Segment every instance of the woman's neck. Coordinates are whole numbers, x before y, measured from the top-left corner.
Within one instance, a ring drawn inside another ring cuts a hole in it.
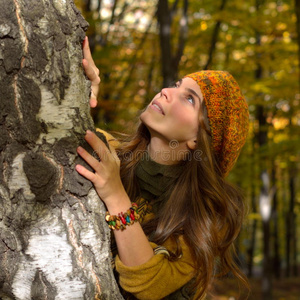
[[[151,137],[150,144],[149,142],[148,148],[148,152],[151,159],[160,164],[169,165],[173,165],[178,163],[182,160],[184,159],[188,152],[188,150],[185,144],[180,144],[179,142],[175,141],[170,141],[164,140],[158,137]]]

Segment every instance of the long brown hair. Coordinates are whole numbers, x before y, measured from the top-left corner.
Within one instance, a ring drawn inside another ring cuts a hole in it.
[[[211,140],[206,109],[203,103],[200,109],[200,117],[196,149],[190,152],[189,156],[182,162],[185,166],[177,181],[166,191],[167,199],[154,219],[143,226],[145,233],[153,236],[152,241],[161,244],[171,237],[177,244],[177,250],[174,254],[175,259],[180,257],[180,250],[179,236],[183,234],[184,239],[190,250],[195,263],[195,280],[193,286],[195,293],[195,299],[201,299],[207,292],[215,276],[228,274],[230,272],[235,276],[245,285],[249,287],[246,277],[240,270],[235,261],[234,241],[240,232],[245,212],[243,198],[237,189],[223,179],[211,147]],[[150,141],[150,133],[144,124],[140,123],[134,135],[117,150],[121,161],[121,177],[125,188],[130,198],[133,202],[140,196],[135,172],[135,168]]]

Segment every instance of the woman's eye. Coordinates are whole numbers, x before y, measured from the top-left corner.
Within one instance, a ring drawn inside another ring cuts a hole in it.
[[[187,101],[191,102],[190,103],[194,105],[195,102],[193,97],[192,96],[188,96],[187,99]]]

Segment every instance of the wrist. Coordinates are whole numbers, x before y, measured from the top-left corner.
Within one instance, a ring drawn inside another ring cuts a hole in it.
[[[112,215],[120,213],[121,211],[125,211],[129,209],[131,206],[131,202],[125,190],[119,193],[116,193],[108,198],[107,198],[105,202],[107,209],[109,212]]]
[[[127,211],[123,212],[121,212],[117,215],[112,215],[107,212],[105,218],[108,224],[110,229],[117,230],[121,230],[121,231],[125,230],[127,226],[132,225],[136,222],[138,222],[140,217],[138,213],[138,207],[136,203],[132,203],[132,205]]]

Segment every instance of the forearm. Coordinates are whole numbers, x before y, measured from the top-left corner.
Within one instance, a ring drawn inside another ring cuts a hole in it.
[[[135,222],[134,224],[129,226],[127,225],[125,230],[114,230],[114,234],[118,250],[118,254],[120,259],[124,265],[131,266],[137,266],[142,264],[148,261],[154,255],[153,250],[139,222]],[[125,191],[118,195],[112,195],[108,202],[106,200],[106,205],[108,210],[111,215],[117,215],[121,212],[126,212],[131,206],[131,202],[128,196]]]
[[[77,149],[78,153],[92,168],[95,171],[93,172],[80,165],[76,165],[76,170],[83,176],[93,183],[99,196],[106,205],[110,215],[117,215],[122,212],[126,212],[132,205],[130,200],[122,184],[120,177],[120,163],[116,153],[113,148],[108,149],[104,143],[94,133],[87,131],[85,138],[99,156],[100,160],[98,160],[81,147]],[[125,230],[114,230],[115,237],[117,245],[119,257],[124,264],[128,266],[138,266],[148,261],[154,254],[151,246],[139,223],[137,221],[132,225],[127,225]]]
[[[182,255],[177,261],[170,261],[166,255],[161,253],[154,256],[147,262],[140,266],[125,266],[117,255],[116,262],[116,269],[119,274],[119,282],[124,290],[134,295],[138,299],[152,299],[154,300],[161,299],[179,289],[194,277],[195,275],[194,261],[191,255],[191,253],[182,236],[178,239],[181,245]],[[174,253],[177,248],[177,243],[171,239],[168,239],[162,246],[166,248],[169,251]],[[152,248],[154,248],[158,245],[152,243]]]

